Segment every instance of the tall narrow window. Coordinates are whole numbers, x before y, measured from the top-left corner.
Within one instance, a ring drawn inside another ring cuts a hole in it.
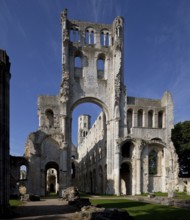
[[[105,64],[105,57],[102,53],[101,56],[100,54],[97,60],[97,75],[99,79],[103,79],[104,78]]]
[[[100,36],[100,42],[102,46],[109,46],[109,32],[106,30],[102,30]]]
[[[158,160],[157,156],[157,152],[154,150],[152,150],[149,154],[149,174],[153,175],[157,174],[157,160]]]
[[[133,113],[132,109],[128,109],[127,114],[127,123],[128,133],[132,132],[131,131],[132,125],[132,119]]]
[[[97,62],[97,69],[101,71],[104,71],[104,60],[101,58],[99,58]]]
[[[82,70],[83,66],[82,59],[83,55],[82,57],[82,52],[80,50],[76,50],[78,51],[75,51],[74,56],[74,74],[75,78],[81,78],[82,76]]]
[[[138,127],[142,127],[143,125],[143,110],[141,109],[139,110],[138,111]]]
[[[46,109],[45,115],[46,113],[47,123],[48,127],[50,128],[54,126],[54,115],[52,110],[48,109],[47,111]]]
[[[70,31],[70,41],[73,42],[79,42],[80,40],[79,34],[79,30],[78,27],[75,26],[71,28]]]
[[[25,165],[21,165],[23,166],[20,166],[20,180],[26,179],[27,177],[27,167]]]
[[[87,28],[85,34],[85,38],[86,44],[94,44],[95,43],[94,40],[94,30],[91,28]]]
[[[163,113],[164,112],[160,111],[158,113],[158,128],[163,128]]]
[[[148,113],[148,127],[151,128],[153,127],[153,112],[151,109]]]

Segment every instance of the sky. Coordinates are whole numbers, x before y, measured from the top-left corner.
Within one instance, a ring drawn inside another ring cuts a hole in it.
[[[177,123],[181,121],[190,120],[190,6],[190,0],[37,0],[33,1],[29,0],[0,0],[0,48],[5,50],[10,58],[11,68],[10,119],[10,151],[11,155],[23,155],[25,143],[28,135],[38,129],[37,104],[37,97],[40,95],[58,95],[61,81],[61,33],[60,14],[66,7],[68,10],[68,18],[78,20],[111,24],[116,16],[123,16],[125,23],[124,55],[125,63],[124,69],[125,77],[125,84],[127,88],[127,95],[132,96],[146,98],[160,99],[166,90],[170,91],[172,95],[175,107],[174,112],[174,122]],[[100,111],[99,107],[88,105],[82,105],[75,109],[73,115],[73,120],[80,114],[87,114],[94,109],[94,119]],[[76,137],[76,125],[75,127],[75,135]],[[75,138],[72,142],[76,142]]]

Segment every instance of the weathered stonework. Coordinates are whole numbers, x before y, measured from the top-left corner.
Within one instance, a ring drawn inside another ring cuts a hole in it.
[[[57,173],[57,183],[60,196],[63,189],[73,184],[83,191],[92,193],[117,194],[139,194],[143,192],[166,191],[174,189],[177,183],[177,157],[171,139],[171,130],[173,126],[173,101],[170,93],[166,91],[160,100],[146,99],[127,96],[124,84],[124,52],[123,48],[124,32],[124,21],[122,17],[116,17],[112,24],[100,24],[67,19],[67,10],[61,14],[62,32],[62,78],[60,92],[57,96],[39,96],[38,103],[39,129],[28,136],[25,151],[25,156],[29,162],[27,175],[28,183],[28,193],[44,195],[48,192],[46,178],[48,169],[55,169]],[[98,104],[103,110],[92,127],[86,125],[90,119],[83,115],[79,124],[78,147],[74,147],[71,141],[71,122],[73,109],[80,104],[87,102]]]

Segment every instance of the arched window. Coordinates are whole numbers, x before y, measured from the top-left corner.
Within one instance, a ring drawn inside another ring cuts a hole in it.
[[[87,28],[85,34],[85,38],[86,44],[94,44],[94,30],[91,28]]]
[[[47,123],[48,127],[50,128],[54,126],[54,115],[52,110],[51,109],[47,109],[49,110],[46,110],[45,115],[46,113]]]
[[[27,167],[25,165],[21,165],[23,166],[20,166],[20,180],[26,179],[27,177]]]
[[[153,127],[153,111],[151,110],[149,111],[148,112],[148,127],[151,128]]]
[[[160,111],[158,113],[158,128],[163,128],[163,113],[164,112]]]
[[[141,109],[139,110],[138,111],[138,117],[137,115],[138,119],[138,127],[142,127],[143,125],[143,110]]]
[[[157,163],[158,159],[157,156],[157,152],[154,150],[152,150],[149,154],[149,174],[153,175],[157,174]]]
[[[128,109],[127,112],[127,123],[128,133],[130,133],[131,132],[132,124],[133,110],[132,109]]]
[[[70,30],[70,41],[73,42],[80,42],[79,31],[78,27],[77,26],[73,26]]]
[[[109,32],[106,30],[102,30],[100,36],[100,42],[102,46],[109,46]]]

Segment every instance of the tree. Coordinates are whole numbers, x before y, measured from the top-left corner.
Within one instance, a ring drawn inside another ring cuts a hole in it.
[[[175,148],[179,158],[179,177],[190,177],[190,121],[183,121],[185,122],[180,122],[176,124],[172,130],[172,140],[174,144]]]
[[[172,140],[174,144],[175,148],[179,158],[179,177],[190,177],[190,121],[183,121],[185,122],[180,122],[176,124],[172,130]]]

